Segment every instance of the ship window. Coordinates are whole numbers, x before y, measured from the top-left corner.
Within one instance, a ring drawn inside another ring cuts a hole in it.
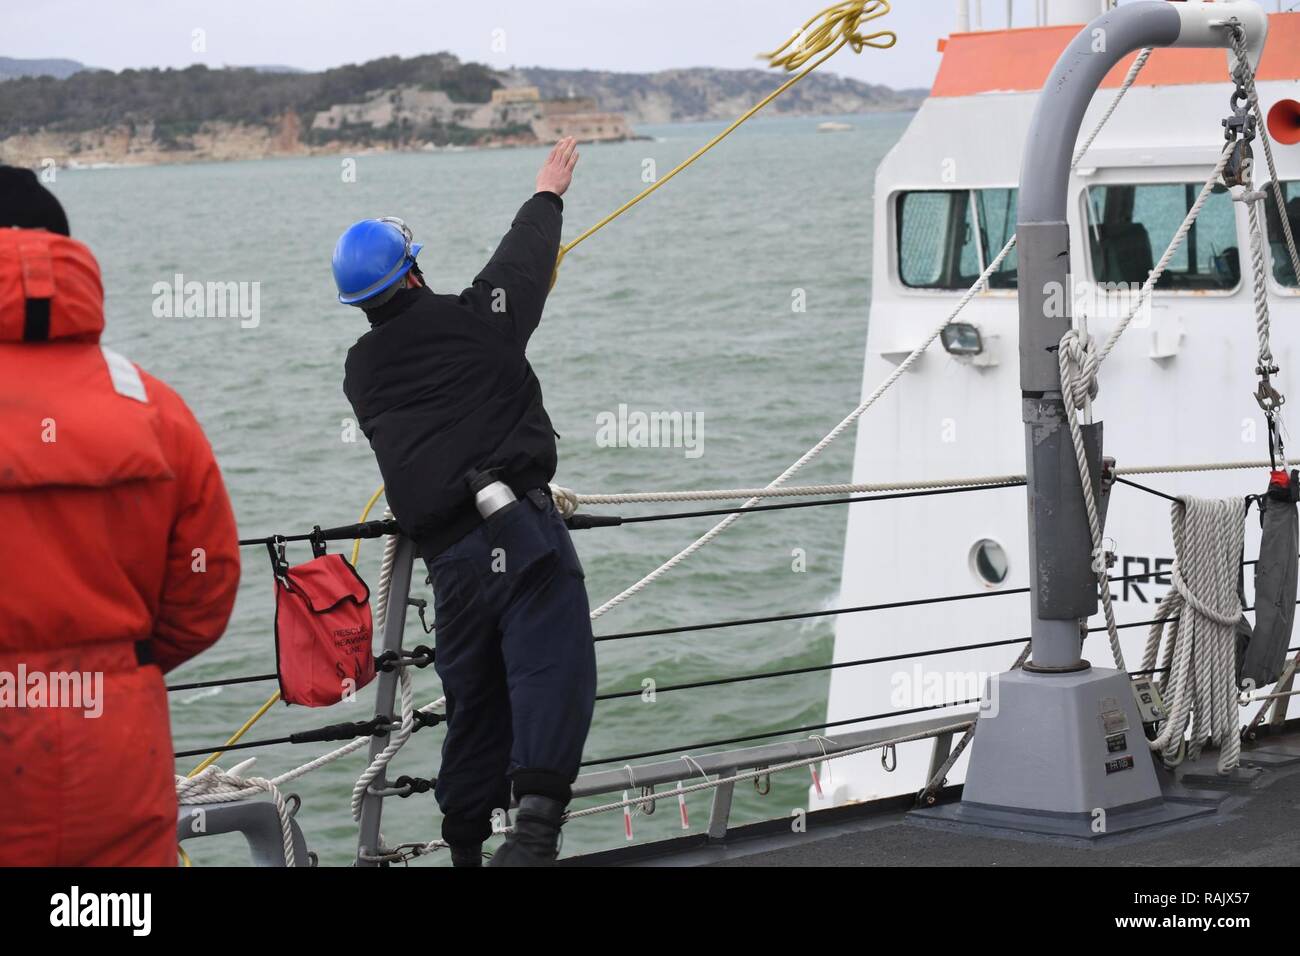
[[[1105,185],[1088,188],[1088,223],[1093,273],[1097,282],[1139,286],[1146,281],[1156,261],[1164,252],[1200,192],[1200,184]],[[1156,285],[1156,289],[1170,291],[1227,291],[1237,287],[1242,273],[1233,202],[1228,192],[1221,188],[1211,194],[1196,221]]]
[[[991,539],[981,539],[975,543],[970,552],[970,567],[978,581],[987,587],[996,587],[1006,580],[1009,569],[1009,563],[1004,547]]]
[[[901,193],[897,205],[897,243],[900,281],[908,287],[949,290],[966,290],[972,285],[1014,232],[1016,217],[1016,190],[1011,189],[918,191]],[[1012,289],[1016,287],[1016,256],[1014,248],[989,280],[990,288]]]
[[[1285,236],[1272,187],[1267,185],[1262,187],[1266,196],[1265,206],[1274,280],[1288,288],[1296,288],[1298,283],[1285,241]],[[1293,237],[1300,244],[1300,181],[1281,182],[1284,205]]]

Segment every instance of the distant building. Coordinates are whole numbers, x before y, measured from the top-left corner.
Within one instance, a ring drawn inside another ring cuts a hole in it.
[[[542,104],[543,108],[542,116],[532,122],[533,132],[541,142],[553,142],[564,136],[571,136],[581,141],[624,140],[631,138],[631,129],[622,113],[600,112],[593,109],[583,110],[567,108],[570,101],[547,101]],[[594,101],[586,101],[591,107],[595,106]]]
[[[310,127],[316,130],[342,131],[350,127],[386,128],[399,124],[415,129],[432,125],[454,125],[477,130],[529,130],[542,143],[553,142],[565,136],[572,136],[582,141],[630,140],[632,132],[623,114],[600,111],[596,99],[584,97],[544,100],[535,85],[495,89],[488,103],[471,104],[452,101],[444,91],[411,87],[378,91],[361,103],[339,103],[316,113]]]
[[[493,90],[490,102],[494,105],[525,102],[536,102],[541,100],[539,89],[534,86],[523,86],[519,87],[509,87]]]

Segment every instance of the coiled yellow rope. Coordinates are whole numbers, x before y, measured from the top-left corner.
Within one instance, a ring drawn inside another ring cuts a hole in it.
[[[847,45],[858,53],[865,47],[888,50],[898,39],[892,31],[884,30],[863,34],[859,27],[890,12],[889,0],[842,0],[812,17],[782,45],[770,53],[760,55],[772,65],[796,73],[739,117],[721,132],[668,173],[568,243],[561,246],[552,280],[552,287],[558,277],[559,268],[569,251],[640,202],[692,164],[763,108],[820,66]]]

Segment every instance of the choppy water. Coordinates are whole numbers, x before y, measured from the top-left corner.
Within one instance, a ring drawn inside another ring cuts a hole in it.
[[[842,417],[858,398],[870,287],[871,197],[875,167],[908,122],[903,114],[848,118],[852,132],[818,135],[815,119],[756,119],[672,184],[569,255],[529,353],[561,440],[559,482],[585,492],[758,485],[771,479]],[[435,289],[453,292],[468,283],[529,193],[542,149],[358,157],[356,182],[343,182],[339,157],[60,173],[54,187],[68,210],[74,234],[94,248],[104,270],[108,319],[105,342],[178,388],[206,429],[224,471],[243,537],[351,522],[380,479],[367,445],[342,440],[350,410],[340,388],[344,352],[364,327],[359,312],[334,304],[328,260],[336,235],[358,217],[404,216],[427,245],[420,260]],[[823,608],[836,602],[845,511],[827,507],[748,517],[673,574],[597,622],[600,633]],[[703,742],[816,723],[825,717],[826,672],[599,703],[587,759],[665,748],[698,753]],[[822,620],[599,644],[599,687],[606,692],[804,666],[829,662],[833,624]],[[716,123],[643,128],[655,141],[584,147],[576,183],[566,199],[566,240],[638,191],[647,157],[663,173],[720,128]],[[264,550],[249,548],[232,625],[216,647],[170,676],[172,683],[273,671],[272,584]],[[595,607],[711,526],[703,519],[582,532],[576,537]],[[362,759],[355,756],[295,783],[308,842],[328,864],[348,864],[356,846],[347,801]],[[188,280],[260,282],[261,321],[252,329],[231,318],[155,318],[152,287],[178,273]],[[170,695],[177,749],[220,743],[276,688],[264,683]],[[682,448],[601,448],[597,418],[622,404],[635,411],[673,411],[703,416],[702,454],[689,458]],[[249,739],[369,716],[374,698],[367,690],[356,705],[317,711],[276,706]],[[806,774],[775,779],[768,797],[738,787],[735,821],[783,815],[805,802]],[[431,796],[387,801],[384,831],[390,843],[438,835]],[[621,845],[623,820],[615,814],[575,823],[566,833],[566,852]],[[418,733],[393,765],[395,774],[434,775],[441,731]],[[852,438],[846,438],[800,477],[809,481],[848,480]],[[280,747],[258,751],[257,771],[270,777],[314,756],[320,748]],[[196,864],[245,861],[238,837],[189,843]],[[671,800],[654,817],[636,819],[637,840],[679,835]],[[415,672],[419,703],[438,697],[436,675]],[[373,541],[362,550],[361,572],[373,581],[380,549]],[[690,801],[695,830],[707,820],[707,796]],[[806,572],[792,571],[794,548],[806,552]],[[792,311],[794,289],[806,293],[807,312]],[[421,637],[412,614],[407,634]]]

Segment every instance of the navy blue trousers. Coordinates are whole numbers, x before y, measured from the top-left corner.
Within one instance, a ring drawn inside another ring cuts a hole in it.
[[[426,560],[435,594],[436,667],[446,698],[447,723],[434,795],[443,814],[442,838],[456,845],[476,844],[491,835],[492,812],[509,808],[512,783],[515,796],[537,794],[568,802],[592,718],[596,680],[595,652],[583,571],[563,520],[545,493],[533,492],[497,514],[443,552]]]

